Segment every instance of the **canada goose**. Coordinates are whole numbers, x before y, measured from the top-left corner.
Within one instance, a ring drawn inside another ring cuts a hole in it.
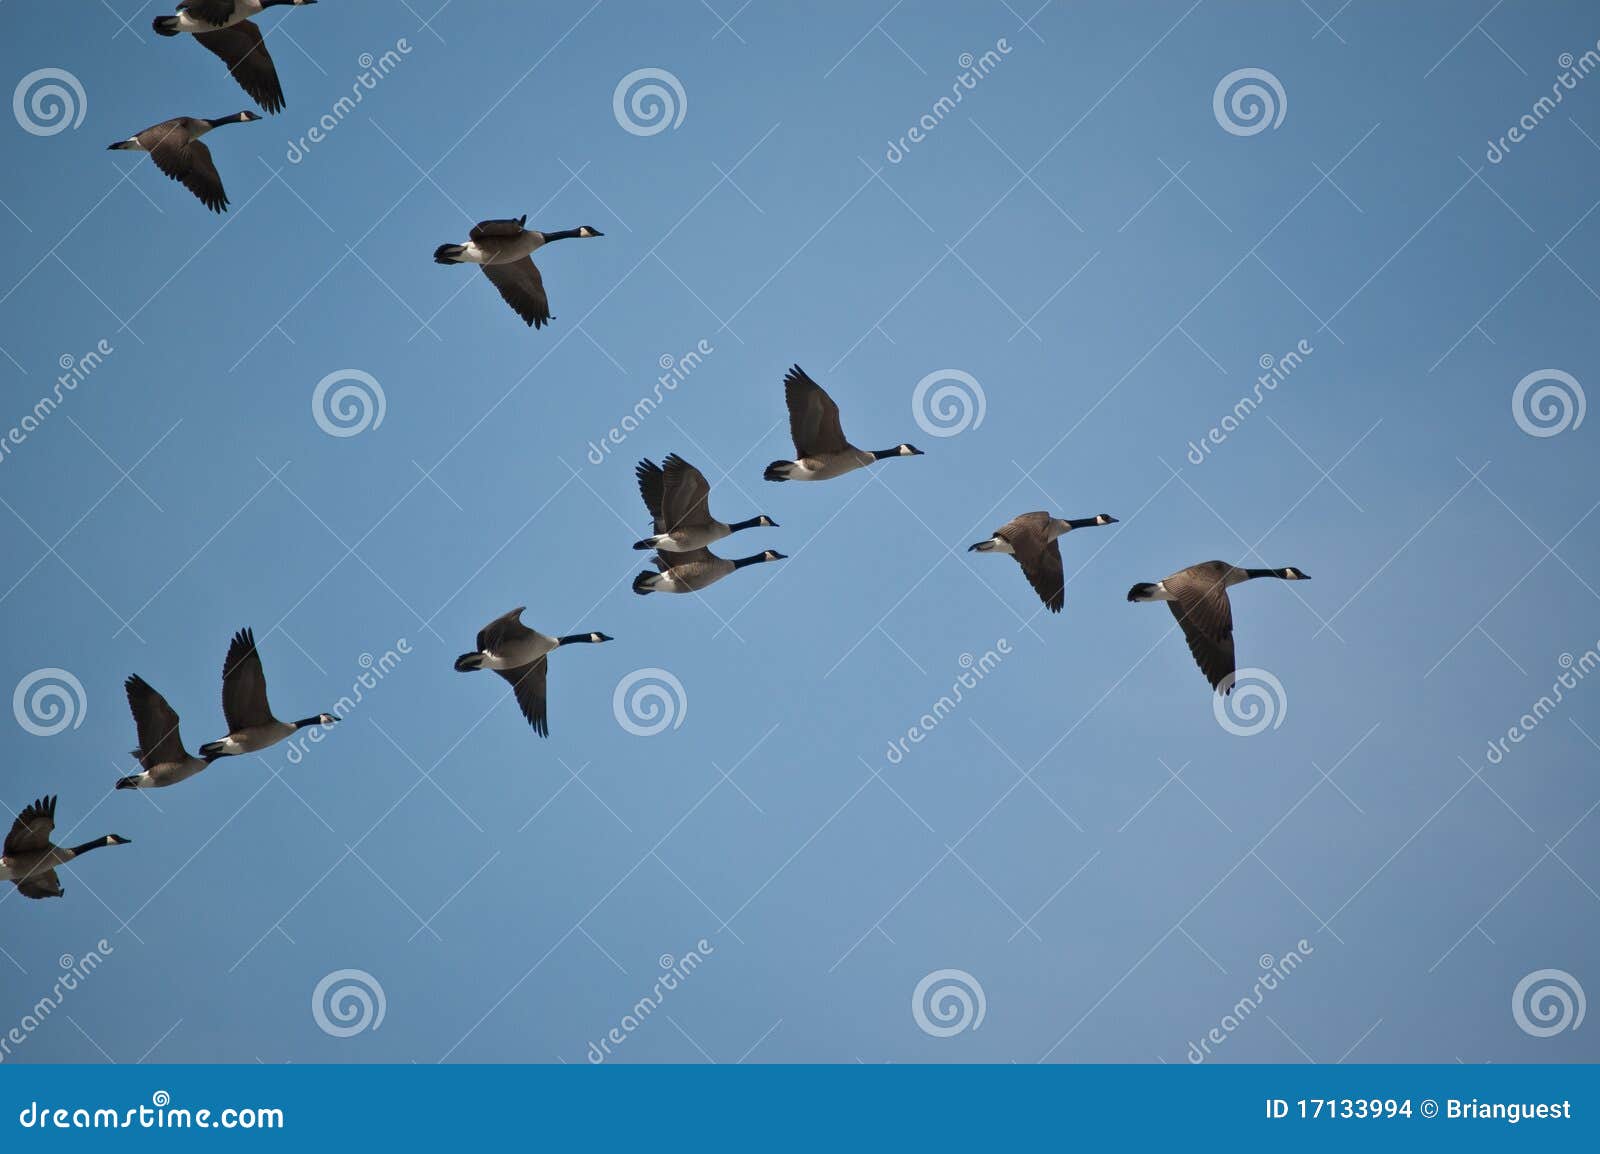
[[[158,788],[176,784],[203,771],[216,756],[191,757],[184,746],[179,729],[179,716],[160,693],[136,674],[125,680],[125,692],[136,726],[138,746],[132,753],[144,769],[141,773],[120,778],[116,784],[116,789]]]
[[[579,643],[601,643],[615,640],[601,631],[556,637],[547,636],[524,625],[519,618],[526,606],[515,609],[490,622],[477,635],[475,651],[458,657],[453,665],[457,672],[469,672],[489,668],[511,683],[520,710],[535,732],[542,737],[548,737],[547,692],[548,654],[560,646]]]
[[[173,37],[183,33],[192,34],[196,41],[220,58],[243,90],[269,113],[279,112],[286,105],[277,73],[258,26],[249,19],[274,6],[301,6],[318,0],[183,0],[177,6],[177,14],[154,18],[153,29],[160,36]]]
[[[93,849],[104,846],[129,844],[129,840],[113,833],[73,847],[58,847],[51,843],[57,799],[52,795],[34,801],[16,819],[4,842],[3,853],[0,857],[0,880],[11,880],[23,896],[34,899],[63,896],[64,892],[54,869]]]
[[[150,127],[125,140],[108,145],[108,150],[131,150],[149,153],[157,167],[171,179],[181,182],[208,208],[219,214],[227,209],[228,199],[208,148],[198,139],[219,125],[249,122],[262,119],[257,113],[242,111],[234,115],[213,119],[182,117],[173,118]]]
[[[1015,556],[1029,582],[1050,611],[1058,614],[1064,606],[1064,574],[1058,539],[1071,530],[1117,523],[1117,519],[1105,514],[1083,519],[1053,519],[1048,512],[1038,511],[1020,515],[995,531],[990,539],[970,545],[969,551],[1006,553]]]
[[[659,573],[642,572],[635,578],[632,587],[634,592],[642,595],[654,592],[685,593],[703,590],[740,568],[753,564],[785,559],[785,555],[772,550],[735,560],[717,557],[704,547],[670,553],[656,553],[653,558]]]
[[[842,430],[838,405],[797,365],[793,365],[784,378],[785,393],[796,456],[794,461],[774,461],[764,470],[764,479],[771,481],[801,480],[812,481],[831,479],[890,457],[923,455],[922,451],[903,443],[889,450],[861,451],[847,441]]]
[[[439,264],[478,263],[506,302],[529,326],[542,327],[552,319],[541,276],[529,255],[549,242],[563,239],[600,237],[604,234],[588,226],[548,233],[524,229],[526,218],[481,221],[472,228],[468,244],[442,244],[435,250],[434,259]]]
[[[339,719],[331,714],[323,713],[291,723],[280,721],[273,716],[268,700],[265,678],[252,630],[246,627],[235,634],[228,650],[223,673],[223,712],[230,731],[225,738],[202,745],[198,752],[207,759],[258,752],[286,738],[303,727],[335,725]]]
[[[1140,583],[1133,586],[1126,597],[1131,602],[1165,601],[1185,633],[1191,653],[1213,688],[1225,694],[1230,694],[1236,665],[1228,588],[1251,579],[1269,577],[1287,580],[1307,580],[1308,576],[1295,567],[1272,569],[1241,568],[1216,559],[1186,567],[1155,583]]]
[[[755,527],[779,527],[765,514],[730,524],[712,518],[707,503],[709,485],[701,472],[674,453],[665,458],[664,468],[647,459],[640,461],[635,470],[641,495],[654,521],[655,534],[633,544],[635,550],[652,549],[677,553],[704,547],[733,533]]]

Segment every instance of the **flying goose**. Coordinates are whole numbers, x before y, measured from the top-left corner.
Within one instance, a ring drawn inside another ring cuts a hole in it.
[[[249,17],[259,15],[267,8],[275,6],[301,6],[318,0],[183,0],[177,6],[177,15],[158,16],[153,23],[154,32],[165,37],[174,37],[182,33],[192,34],[197,42],[220,58],[243,90],[270,114],[281,111],[285,103],[279,79],[259,28]]]
[[[1027,579],[1048,609],[1058,614],[1064,606],[1064,574],[1058,539],[1070,530],[1115,524],[1117,519],[1105,514],[1083,519],[1053,519],[1047,511],[1023,513],[995,531],[990,539],[970,545],[969,551],[1006,553],[1015,556]]]
[[[1199,667],[1214,689],[1226,695],[1231,692],[1233,675],[1236,669],[1231,607],[1226,589],[1248,580],[1267,577],[1298,581],[1310,578],[1297,568],[1242,568],[1216,559],[1189,566],[1157,582],[1135,584],[1126,596],[1129,602],[1166,601],[1186,636],[1189,648]]]
[[[515,609],[490,622],[477,635],[475,651],[458,657],[453,665],[457,672],[469,672],[489,668],[511,683],[520,711],[540,737],[548,737],[547,690],[548,654],[560,646],[579,643],[604,643],[615,639],[599,631],[557,637],[547,636],[524,625],[519,618],[526,606]]]
[[[634,592],[642,595],[654,592],[680,593],[699,592],[739,569],[748,565],[785,559],[785,555],[772,550],[734,560],[717,557],[704,547],[669,553],[656,553],[653,558],[659,572],[642,571],[634,580],[632,587]]]
[[[702,548],[735,532],[756,527],[777,527],[777,523],[764,515],[729,524],[711,517],[707,502],[710,486],[699,470],[674,453],[665,458],[663,467],[647,459],[639,461],[635,471],[641,495],[654,521],[655,534],[635,543],[633,549],[652,549],[673,553]]]
[[[63,896],[64,892],[54,869],[97,847],[128,844],[130,840],[113,833],[73,847],[58,847],[49,840],[55,826],[56,796],[47,796],[34,801],[17,818],[5,839],[0,861],[0,881],[12,881],[22,896],[34,899]]]
[[[519,218],[482,221],[472,227],[467,244],[442,244],[435,250],[434,259],[438,264],[477,263],[506,302],[529,326],[542,327],[552,319],[540,272],[531,259],[531,253],[550,242],[570,238],[593,238],[605,235],[589,226],[548,233],[524,229],[526,214]]]
[[[796,456],[794,461],[774,461],[764,470],[764,479],[771,481],[801,480],[812,481],[831,479],[890,457],[923,455],[921,451],[905,443],[887,450],[867,451],[856,448],[847,441],[842,430],[838,405],[796,363],[784,377],[785,393]]]
[[[272,713],[268,700],[264,673],[251,628],[245,628],[234,634],[226,657],[223,673],[223,711],[229,731],[225,738],[202,745],[199,750],[202,757],[213,759],[219,757],[259,752],[288,737],[297,730],[311,726],[329,726],[338,722],[338,717],[324,713],[290,723],[277,720]]]
[[[131,150],[149,153],[157,167],[170,178],[183,184],[208,208],[219,214],[227,209],[228,199],[208,148],[199,138],[220,125],[249,122],[261,119],[258,113],[242,111],[234,115],[213,119],[186,117],[176,117],[151,126],[129,138],[109,145],[107,150]]]
[[[217,755],[211,754],[200,757],[192,757],[184,747],[179,728],[179,717],[162,695],[136,674],[125,679],[125,692],[136,726],[138,747],[131,753],[142,765],[142,773],[119,778],[116,789],[158,788],[176,784],[204,770]]]

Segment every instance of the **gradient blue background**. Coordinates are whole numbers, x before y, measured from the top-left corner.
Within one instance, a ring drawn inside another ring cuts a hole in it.
[[[1524,435],[1510,414],[1515,383],[1549,367],[1595,382],[1600,80],[1592,77],[1497,167],[1483,153],[1600,34],[1591,5],[1449,4],[1142,4],[671,5],[324,4],[263,17],[289,107],[209,139],[234,207],[218,220],[147,162],[104,145],[173,114],[218,115],[251,106],[206,51],[150,35],[153,7],[87,5],[63,22],[22,4],[0,8],[5,85],[47,65],[74,72],[88,96],[82,127],[40,138],[6,122],[0,358],[8,426],[51,387],[58,359],[109,339],[115,354],[0,466],[5,692],[37,667],[71,669],[88,695],[82,726],[47,739],[4,725],[4,809],[59,792],[62,841],[114,830],[134,840],[69,869],[64,901],[0,900],[0,1028],[18,1020],[56,980],[57,959],[110,939],[116,952],[10,1060],[578,1061],[655,983],[658,958],[709,940],[715,953],[617,1052],[621,1060],[1177,1061],[1252,988],[1259,958],[1311,943],[1305,965],[1216,1050],[1220,1060],[1573,1061],[1600,1058],[1596,1024],[1540,1040],[1517,1029],[1510,992],[1527,972],[1555,966],[1600,991],[1599,684],[1587,684],[1497,767],[1483,753],[1599,635],[1594,419],[1549,439]],[[191,747],[220,734],[217,678],[229,633],[252,623],[281,715],[328,709],[374,656],[408,639],[412,654],[299,765],[280,747],[154,794],[112,793],[134,735],[119,684],[136,670],[172,699]],[[1235,591],[1239,661],[1276,674],[1289,703],[1281,727],[1247,739],[1225,733],[1166,609],[1124,603],[1127,587],[1208,557],[1305,568],[1313,582]],[[792,555],[691,599],[631,595],[645,521],[630,466],[677,450],[705,469],[723,518],[767,513],[783,525],[738,539]],[[764,485],[760,467],[789,453],[779,379],[796,360],[833,393],[858,444],[917,443],[928,455],[819,487]],[[435,267],[428,254],[481,218],[527,213],[533,226],[605,231],[541,257],[556,322],[527,331],[474,270]],[[497,679],[449,670],[484,621],[521,603],[542,630],[604,629],[618,641],[554,658],[548,742],[532,737]],[[1016,513],[1122,518],[1067,540],[1068,610],[1050,618],[1010,561],[963,551]],[[983,1026],[944,1040],[918,1030],[909,1003],[918,979],[946,966],[970,971],[987,995]],[[1282,126],[1247,138],[1225,134],[1211,112],[1217,80],[1242,66],[1273,71],[1289,98]],[[643,66],[673,71],[688,94],[683,124],[646,139],[623,132],[611,112],[617,80]],[[323,974],[369,970],[388,999],[382,1028],[339,1040],[316,1028],[309,996]],[[670,669],[688,698],[682,727],[641,739],[612,718],[615,685],[639,667]],[[383,425],[343,440],[318,430],[309,396],[328,372],[369,371],[387,395]],[[945,367],[972,373],[987,395],[984,423],[944,439],[917,428],[915,382]],[[1258,360],[1306,339],[1315,354],[1201,467],[1184,454],[1252,386]],[[705,340],[716,351],[602,466],[585,453],[651,389],[659,359]],[[900,165],[884,152],[999,37],[1014,50]],[[900,765],[884,751],[1002,637],[1013,653]],[[413,51],[301,164],[285,151],[400,37]]]

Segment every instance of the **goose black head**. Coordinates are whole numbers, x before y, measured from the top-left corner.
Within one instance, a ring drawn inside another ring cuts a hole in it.
[[[787,559],[787,555],[782,554],[774,550],[765,550],[760,556],[761,560],[768,562],[784,559]]]
[[[616,640],[612,637],[598,631],[589,633],[589,640],[593,643],[601,643]]]
[[[1302,571],[1294,567],[1285,567],[1281,572],[1282,579],[1289,580],[1309,580],[1309,576]]]
[[[598,230],[586,225],[579,227],[576,231],[576,235],[580,238],[587,238],[602,237],[604,234]]]
[[[131,840],[116,834],[110,834],[105,836],[104,843],[107,845],[120,845],[131,844]]]
[[[909,444],[903,443],[896,447],[898,455],[905,456],[910,456],[925,455],[922,451]]]
[[[338,723],[340,719],[333,715],[326,713],[320,713],[315,720],[315,723],[322,726],[328,726]]]
[[[765,527],[774,528],[779,527],[777,523],[765,514],[761,514],[756,519],[756,524],[761,527]]]

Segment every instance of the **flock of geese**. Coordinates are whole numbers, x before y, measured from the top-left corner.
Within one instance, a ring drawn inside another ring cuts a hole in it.
[[[277,719],[268,701],[265,676],[253,633],[248,627],[233,635],[224,664],[222,702],[227,734],[189,753],[180,734],[178,715],[163,695],[137,674],[126,679],[125,690],[137,734],[140,772],[118,779],[116,789],[166,788],[192,778],[220,758],[260,752],[308,727],[332,726],[340,719],[326,712],[290,722]],[[739,532],[778,527],[765,513],[728,523],[711,515],[709,482],[699,469],[674,452],[659,463],[641,459],[634,472],[653,530],[632,547],[653,552],[654,571],[641,571],[631,584],[635,593],[698,593],[750,565],[782,561],[786,555],[770,549],[735,559],[719,557],[709,547]],[[1165,601],[1185,636],[1192,656],[1214,691],[1229,694],[1236,669],[1230,587],[1257,578],[1308,580],[1300,568],[1250,568],[1209,560],[1129,589],[1128,602]],[[795,458],[773,461],[762,473],[771,482],[834,480],[887,459],[924,455],[907,442],[877,451],[858,449],[844,435],[838,404],[796,364],[782,381]],[[270,114],[285,106],[274,64],[251,17],[272,6],[312,4],[317,0],[182,0],[175,15],[156,18],[154,28],[163,36],[189,35],[224,61],[240,86]],[[477,264],[519,318],[536,329],[554,320],[533,253],[551,241],[604,235],[590,226],[550,232],[527,229],[524,217],[478,222],[464,244],[441,244],[433,254],[437,264]],[[495,619],[478,632],[474,650],[454,660],[457,672],[491,670],[507,681],[526,723],[541,737],[548,736],[547,684],[549,655],[564,646],[613,641],[599,630],[553,637],[522,623],[523,605]],[[1066,597],[1060,539],[1071,531],[1117,524],[1108,513],[1071,520],[1038,510],[1020,514],[968,551],[1011,555],[1046,609],[1060,614]],[[30,899],[62,896],[56,868],[97,847],[129,843],[114,833],[69,848],[52,843],[57,798],[46,795],[22,810],[4,841],[0,877]],[[208,208],[221,213],[229,201],[202,136],[221,125],[259,120],[259,114],[247,111],[214,120],[177,116],[109,147],[147,152],[165,175],[182,183]]]

